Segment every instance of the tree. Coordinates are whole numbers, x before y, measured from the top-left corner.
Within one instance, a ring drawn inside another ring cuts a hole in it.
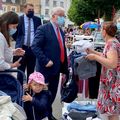
[[[102,16],[104,15],[105,20],[112,20],[113,16],[113,11],[114,13],[116,9],[116,12],[119,8],[120,10],[120,1],[118,0],[88,0],[89,2],[89,4],[90,2],[92,6],[96,6],[97,13],[99,10]]]
[[[79,25],[84,22],[87,21],[91,21],[95,19],[96,18],[98,18],[104,16],[105,18],[105,20],[111,20],[113,16],[113,9],[115,13],[115,9],[117,11],[119,8],[120,10],[120,0],[73,0],[70,8],[68,12],[68,16],[70,20],[74,22],[78,25]]]
[[[88,3],[89,2],[85,2],[84,0],[73,0],[70,8],[68,12],[68,16],[70,20],[74,22],[78,25],[79,25],[84,22],[90,20],[88,19],[92,20],[94,17],[94,15],[91,11],[92,8],[91,7]]]

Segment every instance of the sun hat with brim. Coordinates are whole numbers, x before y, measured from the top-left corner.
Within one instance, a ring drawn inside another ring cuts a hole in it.
[[[43,75],[39,72],[32,72],[34,73],[30,74],[28,82],[28,84],[32,82],[30,81],[35,81],[35,82],[43,85],[47,85],[45,83],[45,79]]]

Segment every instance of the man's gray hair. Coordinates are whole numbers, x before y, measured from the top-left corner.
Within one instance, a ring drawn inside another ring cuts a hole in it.
[[[65,12],[64,8],[60,7],[54,7],[51,11],[51,16],[52,16],[56,14],[58,14],[62,12],[64,13]]]

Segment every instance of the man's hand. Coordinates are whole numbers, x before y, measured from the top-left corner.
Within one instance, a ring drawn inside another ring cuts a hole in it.
[[[54,63],[50,60],[45,67],[51,67],[53,64]]]

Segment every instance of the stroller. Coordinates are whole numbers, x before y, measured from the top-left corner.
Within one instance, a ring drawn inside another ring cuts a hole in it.
[[[23,72],[19,70],[9,69],[11,70],[0,71],[0,90],[4,92],[11,97],[12,102],[15,102],[21,106],[23,106],[23,102],[21,102],[21,97],[23,96],[24,92],[21,84],[20,83],[13,75],[7,73],[20,73],[23,78],[23,83],[26,83],[26,77],[24,73],[25,72]]]
[[[22,86],[18,80],[11,74],[8,73],[20,73],[23,79],[23,83],[26,83],[26,78],[25,74],[21,71],[20,70],[10,69],[11,70],[0,71],[0,94],[1,92],[0,96],[1,98],[5,96],[8,96],[10,99],[11,103],[15,104],[16,106],[17,104],[17,110],[20,112],[18,113],[22,112],[20,113],[25,115],[22,115],[26,117],[23,107],[24,107],[24,105],[22,101],[22,96],[24,95],[24,91]],[[4,93],[6,94],[1,94]]]

